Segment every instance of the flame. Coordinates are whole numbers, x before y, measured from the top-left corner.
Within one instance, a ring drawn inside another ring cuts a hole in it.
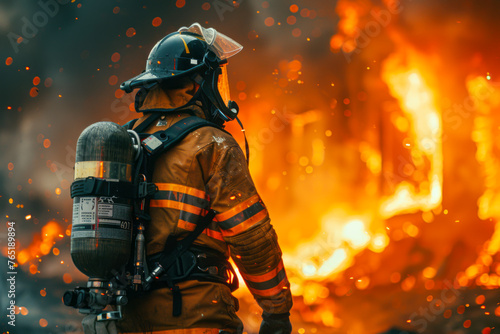
[[[400,173],[391,176],[401,181],[395,186],[394,194],[384,199],[380,207],[380,213],[382,217],[387,218],[403,213],[413,213],[419,210],[429,211],[439,206],[442,201],[443,163],[442,144],[442,128],[441,113],[436,105],[435,96],[424,76],[421,69],[425,68],[425,59],[420,57],[417,53],[408,51],[396,53],[387,59],[383,66],[382,78],[387,84],[391,95],[398,99],[401,108],[408,122],[407,123],[398,118],[399,124],[398,129],[405,128],[404,123],[409,127],[407,133],[409,137],[405,140],[404,145],[410,152],[411,161],[406,161]],[[401,155],[399,159],[405,159]]]
[[[498,129],[500,118],[493,113],[491,110],[500,106],[500,91],[482,76],[468,79],[467,84],[469,92],[475,103],[477,114],[474,120],[474,126],[472,134],[472,138],[477,146],[476,159],[482,164],[486,177],[485,183],[486,189],[484,193],[478,200],[478,216],[482,219],[487,219],[493,217],[500,218],[500,157],[496,153],[500,147],[496,138],[496,129]]]
[[[306,281],[332,281],[341,273],[353,265],[355,256],[367,248],[375,252],[381,252],[386,248],[390,241],[384,228],[383,220],[399,214],[416,212],[420,210],[425,212],[439,207],[442,200],[443,159],[441,141],[442,133],[441,114],[436,104],[434,94],[422,71],[426,62],[415,52],[406,51],[394,53],[383,65],[382,78],[387,84],[390,92],[399,102],[401,114],[395,117],[394,128],[408,135],[400,149],[408,150],[411,161],[407,162],[410,172],[399,174],[392,193],[381,198],[379,204],[363,215],[359,216],[352,214],[349,209],[334,208],[322,218],[321,230],[312,240],[300,244],[294,253],[285,253],[284,258],[288,267],[296,276],[296,281],[292,280],[292,287],[298,295],[305,292],[299,287],[293,287],[294,284],[304,285]],[[376,176],[389,173],[392,164],[383,164],[381,150],[363,141],[359,146],[361,158],[371,173]],[[309,115],[315,115],[310,112],[293,120],[292,125],[295,134],[303,134],[302,125],[305,119],[315,121]],[[408,222],[403,225],[403,230],[409,237],[418,237],[420,228]],[[370,278],[366,275],[355,282],[357,289],[366,289],[370,283]],[[413,288],[415,280],[406,278],[402,286],[408,290]]]
[[[29,246],[21,250],[18,255],[17,259],[19,264],[21,265],[41,256],[49,254],[58,237],[60,239],[60,235],[63,231],[62,227],[56,222],[52,221],[43,226],[40,234],[34,234],[33,240]]]
[[[358,45],[357,39],[360,31],[359,26],[364,17],[367,13],[367,7],[354,1],[342,0],[337,3],[336,12],[339,14],[340,20],[338,24],[338,28],[339,32],[337,34],[333,35],[330,41],[330,47],[332,52],[338,52],[341,50],[348,53],[353,51]]]
[[[383,232],[374,233],[367,227],[373,225],[373,218],[369,216],[353,216],[336,209],[329,214],[323,217],[321,232],[314,238],[311,241],[300,244],[294,253],[286,253],[282,256],[287,264],[288,269],[294,271],[297,281],[291,280],[292,286],[296,294],[302,294],[303,290],[293,284],[304,284],[304,280],[312,280],[316,281],[333,280],[335,276],[351,266],[355,255],[366,248],[379,252],[383,250],[387,245],[389,241],[387,235]]]
[[[474,102],[476,113],[471,136],[477,147],[476,158],[481,165],[485,176],[485,190],[478,200],[478,215],[479,219],[496,221],[495,229],[492,236],[484,245],[475,263],[471,265],[463,272],[456,276],[461,280],[460,284],[465,287],[473,282],[477,285],[493,288],[500,287],[500,265],[493,266],[493,256],[500,251],[500,177],[500,157],[498,153],[500,148],[496,133],[500,125],[500,117],[492,111],[500,106],[500,89],[483,77],[469,77],[466,83],[470,96]]]

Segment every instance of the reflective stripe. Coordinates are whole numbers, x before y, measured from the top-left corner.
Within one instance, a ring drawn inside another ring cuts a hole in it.
[[[183,193],[201,198],[208,200],[209,200],[209,197],[205,192],[195,188],[193,188],[186,186],[177,184],[165,183],[155,183],[160,191],[170,191]]]
[[[186,42],[180,35],[179,33],[178,37],[180,37],[184,44],[186,53],[189,54],[190,54],[190,51]]]
[[[150,201],[150,207],[175,209],[180,211],[177,227],[189,231],[193,231],[197,223],[207,214],[207,210],[210,204],[208,195],[204,192],[200,190],[182,185],[167,183],[156,183],[159,190]],[[202,233],[210,237],[224,242],[221,232],[207,227]]]
[[[193,196],[182,193],[169,191],[160,191],[154,194],[154,197],[151,199],[155,201],[162,200],[167,200],[184,203],[201,208],[205,208],[209,206],[209,202],[208,200]]]
[[[245,221],[239,224],[233,228],[226,230],[222,229],[221,231],[223,236],[233,236],[243,232],[247,230],[254,225],[259,222],[266,218],[268,214],[266,209],[263,209],[263,210]]]
[[[224,241],[221,232],[213,230],[209,228],[206,228],[202,233],[207,235],[208,236],[221,241]],[[195,228],[196,226],[197,225],[183,220],[179,220],[178,225],[178,227],[188,231],[193,231]]]
[[[284,269],[284,265],[282,259],[277,266],[276,268],[265,274],[261,275],[251,275],[244,273],[240,271],[240,273],[245,280],[246,281],[254,282],[257,283],[269,281],[278,275],[278,273]]]
[[[246,230],[267,217],[267,211],[260,198],[258,195],[254,195],[247,200],[227,211],[217,215],[215,219],[218,221],[224,236],[234,236]]]
[[[248,287],[253,289],[262,291],[267,290],[274,288],[280,284],[285,278],[286,281],[286,273],[284,269],[282,269],[282,270],[278,272],[276,276],[267,281],[259,282],[246,281]]]
[[[227,211],[223,212],[215,216],[218,221],[223,221],[229,219],[239,213],[253,204],[259,201],[260,201],[260,197],[256,194],[245,201],[241,203]]]
[[[261,296],[268,297],[274,296],[278,294],[283,290],[289,289],[288,288],[289,283],[286,276],[285,276],[278,285],[275,286],[271,288],[263,290],[258,290],[260,289],[253,288],[247,285],[249,289],[252,294]]]
[[[188,204],[171,200],[156,200],[152,199],[150,202],[150,207],[154,207],[169,208],[176,209],[180,210],[199,215],[202,214],[202,211],[207,211],[203,209],[189,204]]]
[[[278,294],[284,288],[282,287],[288,286],[288,282],[285,271],[284,266],[282,261],[274,268],[274,269],[267,273],[262,275],[252,275],[246,274],[240,271],[240,273],[244,279],[249,290],[254,294],[262,296],[272,296]]]

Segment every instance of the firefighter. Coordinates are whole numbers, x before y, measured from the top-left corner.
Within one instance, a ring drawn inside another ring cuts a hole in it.
[[[229,100],[226,66],[227,59],[241,50],[242,46],[212,28],[206,29],[196,23],[188,28],[184,27],[160,40],[151,51],[144,72],[122,84],[121,88],[128,93],[139,87],[135,100],[136,110],[144,115],[128,126],[139,132],[151,133],[166,129],[190,116],[196,116],[212,122],[217,126],[202,127],[189,134],[175,146],[159,156],[153,164],[152,179],[159,189],[149,201],[149,214],[151,218],[145,229],[147,263],[150,270],[169,245],[188,236],[209,209],[215,210],[216,216],[194,242],[188,253],[197,260],[194,268],[185,268],[190,260],[181,259],[167,274],[153,282],[149,291],[129,296],[129,301],[123,310],[123,320],[117,323],[119,333],[243,333],[243,324],[236,314],[238,302],[231,292],[235,289],[235,275],[227,259],[231,256],[246,284],[263,311],[260,333],[291,333],[292,328],[289,319],[292,299],[279,245],[266,208],[258,194],[251,178],[243,152],[233,137],[223,129],[224,122],[237,118],[238,109],[237,104]]]

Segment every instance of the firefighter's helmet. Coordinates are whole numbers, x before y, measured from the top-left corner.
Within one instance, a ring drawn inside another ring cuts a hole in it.
[[[166,84],[172,87],[177,82],[182,82],[184,78],[189,78],[200,85],[199,93],[193,99],[200,99],[208,111],[208,117],[212,120],[228,121],[233,119],[237,116],[238,108],[235,102],[229,100],[229,88],[226,67],[227,59],[240,51],[242,46],[230,38],[211,28],[206,29],[195,23],[188,28],[183,26],[176,32],[169,34],[158,42],[151,51],[148,58],[145,71],[137,76],[128,80],[121,84],[120,88],[128,93],[137,88],[143,88],[147,90],[158,84]]]

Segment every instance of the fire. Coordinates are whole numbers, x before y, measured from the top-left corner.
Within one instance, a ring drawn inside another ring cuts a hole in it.
[[[56,222],[52,221],[42,227],[41,233],[34,235],[33,240],[29,246],[21,250],[18,255],[17,259],[19,264],[22,265],[32,260],[41,256],[49,254],[55,242],[61,236],[59,236],[63,231],[62,227]]]
[[[439,206],[442,200],[443,161],[442,146],[442,127],[441,114],[436,105],[434,93],[420,69],[425,68],[425,60],[415,52],[408,54],[401,52],[393,55],[386,60],[381,78],[387,83],[390,93],[397,99],[404,114],[405,118],[397,117],[396,126],[399,130],[407,129],[406,133],[409,137],[404,143],[405,148],[409,149],[411,161],[404,161],[400,175],[396,175],[396,181],[400,180],[395,187],[394,194],[384,199],[380,207],[381,217],[388,218],[397,214],[421,211],[427,212]]]
[[[378,252],[382,251],[387,245],[389,241],[385,233],[371,233],[367,227],[371,225],[371,217],[350,217],[346,215],[342,218],[340,211],[336,210],[323,218],[321,231],[312,241],[300,244],[294,254],[286,253],[283,256],[287,264],[288,268],[294,270],[299,277],[297,283],[301,284],[302,279],[322,281],[334,279],[336,274],[340,273],[351,265],[356,254],[368,247]],[[302,290],[294,286],[292,279],[292,287],[299,295]]]
[[[333,52],[338,52],[341,50],[348,53],[353,51],[357,46],[357,41],[356,39],[359,35],[359,26],[360,22],[367,12],[367,7],[353,1],[343,0],[337,3],[336,11],[339,15],[340,19],[338,26],[339,32],[333,36],[330,41],[330,47]]]
[[[492,111],[500,106],[500,90],[496,88],[488,81],[482,77],[477,77],[468,79],[467,86],[471,97],[473,97],[478,115],[475,117],[472,138],[477,146],[476,158],[483,166],[486,177],[485,183],[486,189],[484,193],[478,200],[478,215],[480,219],[496,218],[500,218],[500,158],[496,153],[500,148],[495,136],[500,122],[500,118]],[[496,247],[495,254],[500,249]]]
[[[442,131],[441,113],[436,105],[434,93],[422,71],[425,63],[416,52],[408,55],[401,51],[388,58],[383,67],[382,78],[388,85],[390,93],[398,100],[401,111],[394,119],[393,126],[407,136],[401,147],[402,151],[409,150],[409,159],[403,166],[401,175],[394,175],[391,163],[383,164],[381,150],[362,142],[359,147],[361,158],[371,173],[376,176],[383,175],[393,187],[392,192],[381,198],[378,204],[361,216],[352,215],[349,210],[334,209],[323,217],[320,233],[310,241],[300,244],[294,253],[285,253],[284,257],[289,269],[299,277],[297,284],[303,284],[303,280],[313,281],[332,280],[346,269],[353,265],[355,256],[366,249],[379,253],[385,249],[390,241],[384,228],[383,220],[403,213],[427,212],[440,206],[442,199],[443,160],[441,143]],[[293,119],[292,128],[295,135],[301,135],[303,120],[314,121],[310,116],[320,112],[311,111]],[[419,227],[407,221],[402,227],[404,232],[411,237],[418,237]],[[366,289],[371,282],[368,276],[359,279],[355,284],[358,289]],[[408,290],[414,287],[415,281],[414,277],[404,279],[402,286]],[[312,159],[323,162],[323,151],[312,149],[318,153]],[[302,166],[308,165],[309,161],[301,163],[301,157],[298,162]],[[295,292],[300,294],[301,290],[295,286]],[[312,145],[319,147],[323,145],[319,142]],[[431,222],[432,217],[423,216]],[[406,57],[411,60],[406,62]]]
[[[465,275],[460,276],[464,284],[474,280],[477,285],[495,288],[500,286],[499,276],[500,272],[500,265],[496,264],[494,269],[492,256],[498,253],[500,249],[500,183],[499,178],[500,158],[497,153],[500,148],[499,141],[495,140],[497,130],[500,124],[500,117],[492,111],[500,106],[500,89],[483,77],[470,77],[467,81],[467,87],[476,109],[473,131],[471,136],[477,147],[476,158],[481,165],[485,175],[485,191],[478,200],[478,217],[484,220],[488,219],[497,221],[493,235],[485,244],[475,263],[466,268]]]

